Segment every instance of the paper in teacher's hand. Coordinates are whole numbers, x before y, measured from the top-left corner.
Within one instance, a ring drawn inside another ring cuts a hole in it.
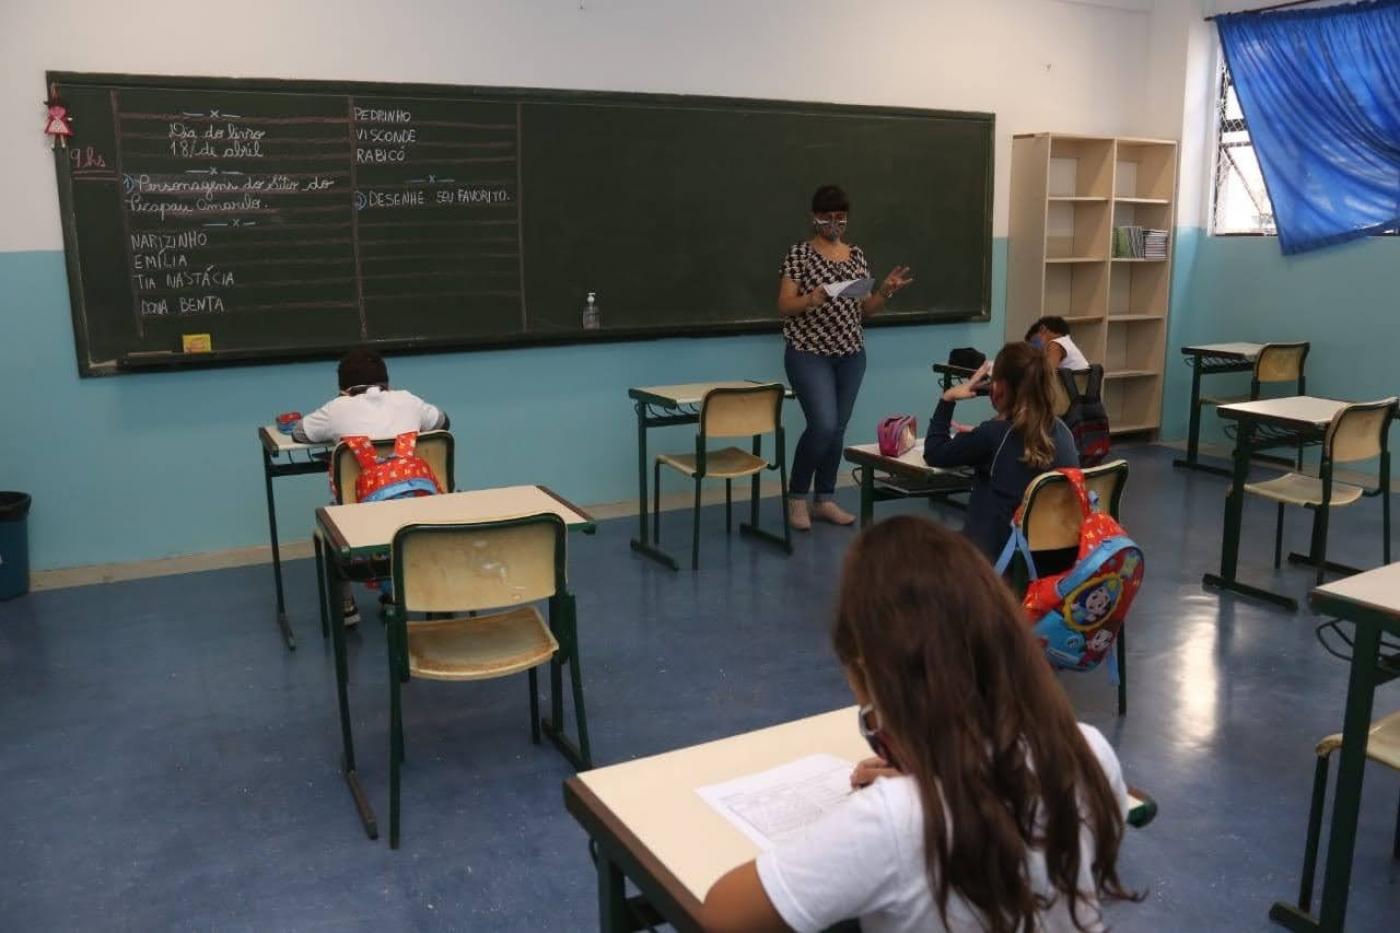
[[[831,298],[862,298],[867,296],[874,290],[875,278],[862,278],[833,283],[822,286]]]

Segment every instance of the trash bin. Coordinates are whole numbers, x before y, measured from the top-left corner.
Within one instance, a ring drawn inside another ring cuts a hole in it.
[[[10,599],[25,594],[29,588],[29,570],[27,528],[27,516],[32,501],[30,495],[24,493],[0,491],[0,600]]]

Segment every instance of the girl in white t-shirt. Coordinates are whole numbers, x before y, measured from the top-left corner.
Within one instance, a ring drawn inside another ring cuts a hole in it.
[[[833,640],[860,709],[860,728],[877,754],[854,769],[851,796],[809,827],[725,875],[711,888],[704,903],[704,927],[711,931],[817,930],[856,918],[864,931],[1101,931],[1100,898],[1134,898],[1117,879],[1116,863],[1127,810],[1126,790],[1114,752],[1096,729],[1079,724],[1011,594],[983,556],[964,537],[922,517],[900,516],[875,525],[857,539],[846,558]]]

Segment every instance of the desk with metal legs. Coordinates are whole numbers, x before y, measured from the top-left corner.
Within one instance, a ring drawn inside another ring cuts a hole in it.
[[[1326,429],[1332,418],[1348,402],[1307,396],[1294,396],[1223,405],[1216,408],[1220,417],[1236,422],[1236,440],[1233,455],[1232,482],[1226,502],[1219,574],[1204,575],[1203,586],[1227,590],[1277,605],[1290,611],[1297,611],[1297,600],[1238,580],[1237,573],[1241,526],[1246,483],[1251,459],[1257,452],[1278,447],[1296,448],[1321,442]]]
[[[1342,744],[1339,755],[1320,911],[1316,916],[1295,904],[1279,901],[1270,908],[1270,919],[1298,933],[1341,931],[1344,927],[1366,760],[1366,749],[1373,712],[1375,687],[1395,678],[1400,670],[1400,656],[1381,656],[1381,635],[1400,638],[1400,563],[1395,563],[1314,588],[1309,599],[1315,612],[1354,623],[1355,628],[1345,709]]]
[[[1191,396],[1189,412],[1189,425],[1186,456],[1173,461],[1174,466],[1225,476],[1231,475],[1231,470],[1213,465],[1200,463],[1198,458],[1201,404],[1201,377],[1207,375],[1252,372],[1255,360],[1264,345],[1255,343],[1235,342],[1227,343],[1182,346],[1181,350],[1192,370]]]
[[[348,694],[348,669],[343,618],[334,599],[327,596],[339,592],[346,579],[345,570],[353,561],[387,561],[393,537],[400,528],[414,523],[460,523],[497,521],[543,513],[557,514],[570,529],[591,533],[597,528],[590,516],[543,486],[517,486],[412,498],[322,507],[315,512],[319,537],[324,540],[324,579],[320,581],[323,624],[329,626],[333,644],[338,711],[342,742],[341,766],[361,821],[370,839],[378,838],[376,817],[360,784],[356,767]],[[550,716],[541,723],[544,732],[576,767],[589,767],[579,748],[564,735],[561,661],[557,652],[550,664]]]
[[[647,433],[651,428],[699,423],[701,402],[710,390],[718,388],[745,388],[764,383],[754,380],[736,380],[630,388],[627,394],[633,401],[637,419],[639,479],[639,535],[630,542],[632,550],[675,570],[679,566],[671,555],[653,545],[651,536],[649,506]],[[761,478],[756,473],[751,480],[750,527],[757,527]],[[755,455],[761,450],[761,437],[754,437]],[[785,398],[793,398],[792,390],[786,389]]]
[[[296,649],[296,640],[286,615],[273,480],[280,477],[328,473],[328,456],[331,444],[300,444],[273,425],[259,427],[258,431],[263,467],[270,542],[276,594],[276,621],[288,651]]]

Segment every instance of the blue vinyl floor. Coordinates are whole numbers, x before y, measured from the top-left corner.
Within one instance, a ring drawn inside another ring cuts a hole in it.
[[[524,676],[482,684],[412,683],[407,687],[403,849],[365,839],[339,773],[331,653],[317,632],[312,565],[288,564],[288,605],[302,648],[286,653],[273,625],[271,573],[263,566],[38,593],[0,605],[0,930],[585,930],[596,927],[595,884],[583,833],[563,809],[560,785],[570,769],[550,745],[531,746]],[[1100,727],[1117,748],[1130,780],[1156,795],[1162,811],[1154,824],[1127,837],[1120,873],[1148,899],[1110,909],[1115,930],[1269,930],[1269,903],[1296,893],[1316,740],[1340,728],[1347,670],[1313,639],[1316,620],[1201,591],[1200,576],[1217,565],[1226,480],[1172,470],[1166,449],[1133,447],[1124,523],[1147,550],[1147,579],[1130,620],[1130,710],[1120,721],[1106,672],[1062,677],[1083,719]],[[595,760],[607,764],[820,712],[851,702],[826,641],[836,572],[852,531],[823,526],[800,538],[791,559],[754,540],[724,537],[722,507],[704,512],[702,570],[675,574],[629,553],[635,520],[605,521],[596,536],[571,538],[570,577],[579,598],[583,669]],[[1356,851],[1348,929],[1395,930],[1400,916],[1400,863],[1390,859],[1400,778],[1370,766]],[[350,637],[351,697],[362,778],[383,823],[387,813],[387,674],[382,629],[362,596],[366,619]],[[1250,502],[1241,577],[1305,596],[1312,577],[1300,568],[1272,571],[1272,507]],[[1333,514],[1333,558],[1366,566],[1380,561],[1380,508],[1368,501]],[[690,517],[678,511],[665,515],[665,538],[685,559]],[[1377,716],[1400,706],[1400,686],[1378,691]],[[1290,515],[1289,542],[1306,547],[1306,515]],[[880,506],[881,512],[928,509],[912,502]]]

